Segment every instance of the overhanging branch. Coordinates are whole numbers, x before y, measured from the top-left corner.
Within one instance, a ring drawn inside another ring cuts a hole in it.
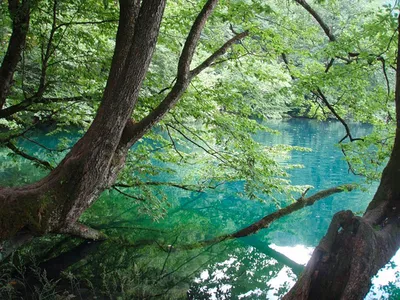
[[[30,155],[24,152],[17,147],[10,141],[5,145],[16,154],[37,164],[45,168],[45,169],[52,170],[53,168],[50,163],[46,161]]]
[[[238,34],[229,40],[220,48],[210,56],[202,63],[197,67],[190,72],[190,76],[193,77],[197,76],[197,75],[216,61],[216,59],[225,54],[228,49],[235,43],[241,40],[249,35],[249,31],[245,31],[243,32]]]
[[[202,247],[222,241],[248,236],[257,233],[260,229],[268,228],[271,223],[282,217],[290,214],[304,207],[312,205],[316,202],[332,195],[338,193],[345,191],[349,191],[354,190],[355,186],[351,184],[346,184],[323,190],[318,192],[308,198],[304,198],[304,194],[299,198],[292,204],[288,206],[266,216],[252,224],[236,232],[229,234],[222,235],[211,239],[192,244],[181,246],[186,249],[191,249],[195,248]]]
[[[64,102],[84,102],[92,100],[94,98],[93,95],[88,95],[68,97],[44,97],[37,95],[28,98],[16,104],[0,110],[0,118],[6,118],[12,115],[25,110],[31,106],[35,104],[44,104]]]
[[[145,182],[138,182],[131,184],[120,183],[116,183],[113,187],[131,188],[135,187],[144,186],[168,186],[178,188],[184,190],[198,192],[203,192],[205,188],[214,189],[218,186],[206,186],[190,184],[182,184],[171,182],[151,181],[147,181]]]
[[[296,2],[300,5],[307,11],[311,14],[318,23],[325,33],[326,35],[329,39],[332,42],[336,41],[336,39],[334,35],[333,35],[329,26],[325,23],[320,15],[304,0],[295,0],[295,2]]]
[[[351,142],[359,140],[362,141],[364,140],[361,138],[354,138],[351,133],[350,129],[348,125],[344,120],[336,111],[332,105],[331,105],[326,97],[319,87],[318,87],[316,91],[317,92],[313,91],[311,92],[322,101],[328,108],[337,119],[344,126],[346,133],[346,135],[338,142],[341,143],[348,137],[349,138]]]

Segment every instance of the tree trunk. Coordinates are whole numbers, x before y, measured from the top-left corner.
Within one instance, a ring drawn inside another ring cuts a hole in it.
[[[154,50],[165,5],[165,0],[153,0],[145,1],[139,6],[140,1],[122,1],[121,2],[121,13],[115,52],[109,77],[100,108],[92,125],[84,136],[77,143],[58,166],[47,176],[38,182],[27,186],[12,188],[0,188],[0,241],[13,236],[23,229],[30,232],[34,235],[42,235],[49,232],[70,232],[77,235],[79,226],[74,225],[80,216],[109,184],[115,180],[116,173],[110,173],[110,169],[120,169],[123,162],[123,156],[115,154],[121,139],[122,133],[130,117],[138,98],[138,94],[151,59]],[[82,228],[82,233],[87,233],[87,229]]]
[[[101,239],[105,236],[77,222],[81,214],[97,199],[101,192],[113,184],[119,171],[124,165],[126,155],[130,147],[155,125],[177,102],[188,86],[192,78],[209,66],[233,44],[248,35],[248,31],[238,34],[229,40],[201,64],[191,71],[190,66],[205,23],[215,8],[219,0],[208,0],[195,20],[187,38],[178,63],[177,80],[170,92],[159,105],[138,123],[134,123],[130,118],[138,99],[138,95],[154,51],[166,0],[120,0],[120,16],[115,49],[109,76],[100,107],[92,124],[88,130],[61,162],[50,174],[38,182],[26,186],[13,188],[0,188],[0,257],[9,252],[4,246],[13,247],[14,236],[21,232],[28,236],[39,236],[48,233],[66,233],[92,239]]]
[[[305,271],[294,286],[283,299],[289,300],[316,299],[363,299],[370,289],[371,279],[392,257],[400,246],[400,186],[399,182],[400,176],[400,38],[398,44],[395,102],[396,106],[396,136],[391,156],[387,165],[383,172],[380,184],[363,217],[354,216],[351,211],[342,211],[335,214],[327,232],[314,251]]]

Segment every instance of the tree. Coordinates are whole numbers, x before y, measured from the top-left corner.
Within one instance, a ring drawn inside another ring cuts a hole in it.
[[[115,48],[107,83],[95,118],[85,134],[54,169],[40,181],[25,186],[0,189],[0,240],[4,240],[2,248],[9,252],[32,237],[52,233],[66,233],[93,239],[103,238],[102,234],[78,222],[79,216],[95,201],[102,191],[112,186],[125,163],[130,147],[146,134],[156,124],[160,122],[183,95],[191,81],[208,67],[223,61],[215,61],[248,34],[246,30],[240,31],[230,25],[231,38],[211,56],[206,57],[195,68],[189,69],[203,29],[218,1],[208,0],[194,22],[179,57],[177,74],[173,84],[160,92],[156,102],[145,109],[139,107],[139,94],[154,53],[166,0],[134,1],[121,0],[119,22]],[[352,64],[356,59],[363,60],[363,67],[373,70],[374,64],[369,62],[364,54],[356,54],[347,50],[353,39],[348,39],[345,50],[336,48],[336,38],[328,28],[316,18],[331,42],[325,48],[319,45],[311,50],[319,55],[313,62],[298,55],[309,46],[305,40],[299,53],[289,53],[285,38],[290,42],[302,40],[292,32],[286,36],[285,31],[267,31],[260,28],[269,21],[251,22],[260,17],[256,9],[265,13],[270,7],[261,6],[263,1],[253,1],[254,9],[248,11],[249,5],[246,1],[238,1],[232,10],[239,9],[246,12],[245,16],[220,12],[221,19],[240,20],[240,29],[249,27],[254,35],[251,40],[253,53],[243,46],[241,55],[266,54],[267,48],[259,41],[269,41],[274,54],[281,56],[293,79],[298,79],[298,94],[312,93],[318,109],[330,106],[326,94],[336,96],[342,92],[354,92],[354,86],[347,85],[341,90],[329,87],[343,77],[337,70],[342,67],[352,71],[351,75],[359,76],[362,72]],[[53,84],[49,78],[50,57],[54,57],[59,29],[74,24],[115,22],[114,19],[89,22],[79,21],[59,22],[57,13],[60,5],[57,1],[45,2],[52,13],[45,16],[49,34],[40,54],[41,67],[37,69],[37,85],[33,91],[23,87],[21,94],[31,93],[21,98],[15,97],[12,92],[13,79],[24,85],[24,72],[17,72],[20,57],[24,58],[24,52],[32,11],[38,7],[36,2],[28,0],[20,2],[9,0],[9,10],[12,21],[12,32],[0,71],[0,117],[18,122],[24,117],[23,113],[35,105],[49,105],[62,101],[76,101],[99,97],[94,93],[87,95],[83,93],[78,97],[50,97],[46,94]],[[392,202],[397,199],[398,190],[394,188],[398,162],[396,143],[392,157],[383,175],[381,185],[364,219],[358,219],[347,212],[337,215],[329,232],[316,253],[332,253],[330,247],[340,225],[344,228],[337,237],[350,249],[363,249],[352,245],[358,241],[373,240],[377,243],[395,242],[396,238],[392,236],[395,219]],[[242,150],[226,159],[207,145],[202,147],[227,165],[240,166],[245,178],[258,179],[248,182],[246,187],[253,198],[258,197],[254,190],[269,192],[273,189],[284,190],[275,183],[285,183],[285,173],[280,171],[272,172],[268,167],[276,165],[276,161],[267,157],[261,164],[257,161],[261,155],[250,139],[242,138],[247,142],[236,147]],[[253,110],[232,103],[227,96],[216,110],[231,113],[210,122],[212,126],[225,125],[231,134],[232,116],[242,114],[247,117],[260,114],[267,106],[258,99],[249,101],[239,92],[243,102],[250,102]],[[295,289],[301,294],[314,296],[318,292],[335,291],[336,287],[313,290],[324,278],[313,279],[309,293],[309,285],[305,284],[315,272],[307,271]],[[4,139],[6,146],[14,152],[52,170],[52,165],[19,151],[12,140],[17,134]],[[363,273],[366,279],[389,258],[397,245],[392,245],[384,250],[384,259],[378,261],[368,270]],[[249,84],[268,78],[262,64],[258,60],[252,78],[246,78]],[[180,155],[170,131],[174,130],[188,140],[187,135],[170,124],[166,124],[172,147]],[[346,244],[349,239],[340,238],[354,233],[356,227],[361,237]],[[225,147],[229,146],[230,140],[219,133],[216,139]],[[239,76],[233,76],[230,88],[235,88],[244,80]],[[314,18],[318,15],[303,1],[295,1],[308,10]],[[255,131],[259,127],[249,120],[240,120]],[[327,266],[326,278],[332,278],[331,272],[335,267]],[[271,68],[284,69],[283,62],[276,62]],[[346,109],[352,106],[351,97],[342,107]],[[318,65],[309,73],[303,71],[313,64]],[[364,293],[366,286],[356,286],[357,292]],[[382,227],[378,234],[377,229],[370,226],[371,222]],[[379,252],[366,251],[366,254],[378,257]],[[373,234],[367,237],[364,227],[368,227]],[[137,121],[131,118],[133,112],[139,112]],[[287,86],[288,73],[280,82]],[[358,265],[364,258],[347,263]],[[180,123],[181,111],[173,119]],[[281,179],[273,182],[271,172]],[[223,86],[215,92],[223,93],[227,87]],[[343,65],[332,65],[337,58]],[[229,179],[233,180],[239,177],[236,172]],[[329,56],[328,64],[320,61]],[[105,73],[100,63],[99,73]],[[354,140],[347,130],[347,138]],[[356,280],[347,276],[351,284]],[[258,95],[253,89],[249,95]],[[382,57],[380,62],[386,71]],[[387,195],[388,188],[394,192]],[[57,80],[59,75],[55,71],[54,75]],[[181,47],[177,44],[175,48],[179,51]],[[269,148],[273,156],[275,149]],[[363,81],[364,86],[371,82]],[[283,94],[283,99],[290,93]]]
[[[150,63],[157,39],[166,1],[156,1],[121,1],[120,15],[115,50],[107,83],[95,120],[80,141],[76,143],[59,165],[40,181],[24,187],[1,189],[0,239],[8,239],[23,231],[24,240],[27,235],[41,235],[51,232],[69,233],[94,239],[103,237],[100,233],[77,223],[79,217],[96,199],[101,192],[112,185],[124,163],[129,148],[162,118],[180,98],[193,78],[210,65],[234,43],[247,35],[247,31],[237,34],[196,68],[189,70],[200,35],[205,23],[217,4],[217,0],[211,0],[207,2],[193,24],[179,59],[177,75],[175,83],[163,101],[145,117],[137,122],[130,119],[138,99],[139,91]],[[22,49],[29,24],[29,15],[34,3],[30,1],[10,1],[10,8],[15,10],[13,25],[13,34],[20,38],[10,39],[9,49]],[[8,60],[19,61],[20,52],[10,50],[2,65],[2,93],[7,95],[16,67],[16,63],[7,64]],[[46,83],[44,74],[39,89],[32,101],[41,97]],[[46,73],[46,56],[41,70]],[[15,107],[6,107],[2,112],[9,111]],[[56,10],[57,1],[53,3]]]

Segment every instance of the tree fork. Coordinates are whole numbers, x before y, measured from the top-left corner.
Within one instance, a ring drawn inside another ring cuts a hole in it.
[[[113,184],[118,173],[125,163],[125,158],[130,146],[143,136],[153,126],[174,106],[185,91],[191,79],[211,64],[220,56],[237,40],[247,36],[247,32],[239,34],[231,39],[212,55],[191,74],[190,65],[202,30],[219,0],[208,0],[194,22],[187,39],[178,64],[178,79],[170,93],[166,97],[149,115],[137,123],[132,122],[130,118],[137,101],[139,91],[146,73],[154,50],[165,5],[166,0],[132,1],[121,0],[120,17],[116,45],[109,77],[100,107],[92,124],[86,133],[75,145],[62,161],[48,176],[37,182],[26,186],[13,188],[0,188],[0,240],[8,239],[22,230],[27,230],[35,236],[61,232],[79,235],[86,233],[96,238],[97,234],[89,229],[83,230],[76,223],[82,213],[97,199],[101,192]]]
[[[89,130],[57,167],[47,176],[38,182],[27,186],[14,188],[4,188],[0,190],[0,240],[7,239],[23,229],[31,231],[33,235],[41,235],[70,228],[106,187],[108,182],[108,170],[126,122],[131,113],[154,50],[165,5],[165,0],[151,0],[142,3],[138,14],[137,5],[130,8],[128,16],[126,10],[122,11],[119,26],[119,33],[135,27],[132,39],[125,40],[126,36],[119,34],[120,40],[117,41],[111,71],[116,77],[110,76],[108,82],[98,114]],[[123,60],[122,70],[116,66]],[[125,81],[119,80],[122,75]],[[107,118],[103,117],[108,110]],[[131,55],[132,50],[136,55]]]

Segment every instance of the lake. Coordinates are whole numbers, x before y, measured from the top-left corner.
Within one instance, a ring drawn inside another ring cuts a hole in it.
[[[151,204],[139,203],[115,191],[105,192],[99,200],[83,217],[83,221],[103,230],[114,238],[104,243],[64,267],[79,280],[85,279],[93,285],[101,285],[102,291],[114,297],[122,294],[132,298],[199,299],[277,299],[290,289],[299,273],[310,257],[313,249],[325,233],[332,217],[336,212],[346,209],[361,213],[366,208],[378,184],[367,186],[365,191],[358,190],[336,194],[274,222],[268,229],[263,229],[254,235],[235,240],[211,244],[205,247],[193,247],[189,250],[182,250],[182,246],[213,238],[224,233],[231,233],[250,224],[276,210],[276,204],[271,201],[264,202],[249,200],[242,194],[244,182],[229,182],[201,193],[169,187],[153,187],[152,192],[169,201]],[[314,186],[306,195],[342,184],[360,182],[362,179],[350,173],[342,153],[336,144],[344,135],[343,126],[338,122],[319,122],[314,120],[293,119],[286,121],[267,122],[270,128],[279,130],[282,134],[259,133],[253,138],[267,145],[286,144],[311,148],[311,152],[293,151],[286,163],[303,164],[304,168],[289,170],[293,184]],[[366,299],[388,298],[397,292],[399,270],[395,265],[400,262],[400,255],[396,255],[391,264],[384,268],[374,280],[374,286]],[[1,178],[2,185],[28,181],[40,177],[41,173],[33,173],[29,167],[18,164],[18,170],[14,169],[12,163],[3,160],[3,172]],[[180,175],[192,171],[188,169],[178,169],[175,174],[164,174],[155,178],[160,181],[179,181]],[[352,136],[362,136],[371,131],[371,125],[352,124]],[[56,242],[60,242],[59,253],[69,251],[78,245],[77,241],[64,241],[58,236]],[[58,136],[39,137],[44,144],[54,146]],[[148,215],[162,211],[162,217],[155,220]],[[41,150],[30,145],[32,154]],[[290,204],[289,199],[280,199],[282,203]],[[24,175],[17,177],[21,169]]]

